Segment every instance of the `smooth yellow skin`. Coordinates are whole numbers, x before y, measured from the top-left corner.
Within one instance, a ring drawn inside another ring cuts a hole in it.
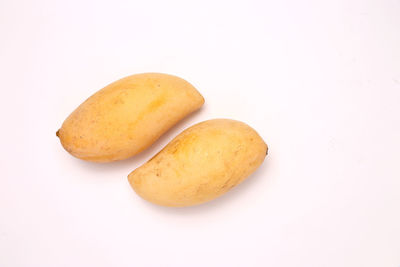
[[[174,139],[162,150],[145,164],[138,168],[129,175],[128,179],[132,187],[142,198],[159,205],[178,207],[196,205],[216,198],[244,180],[260,166],[269,150],[266,144],[256,131],[244,123],[237,121],[225,119],[214,119],[197,124],[185,130]]]
[[[192,112],[200,108],[204,103],[204,99],[198,91],[188,82],[175,76],[158,73],[144,73],[130,76],[117,81],[105,87],[93,95],[78,107],[64,122],[57,134],[64,148],[75,157],[85,160],[97,162],[107,162],[125,159],[135,155],[147,148],[172,126]]]

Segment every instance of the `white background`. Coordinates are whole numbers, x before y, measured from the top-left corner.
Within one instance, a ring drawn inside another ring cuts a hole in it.
[[[247,1],[43,1],[0,0],[1,173],[0,178],[0,267],[31,266],[247,266],[350,266],[400,267],[400,0],[348,0],[326,1],[315,0]],[[142,72],[162,72],[178,75],[195,85],[207,100],[203,109],[184,120],[143,153],[126,161],[108,164],[94,164],[75,159],[62,149],[55,133],[67,116],[86,98],[109,83],[125,76]],[[145,202],[132,191],[127,181],[127,175],[157,152],[182,130],[197,122],[217,117],[232,118],[246,122],[257,130],[271,148],[266,161],[248,180],[219,199],[200,206],[180,209],[159,207]]]

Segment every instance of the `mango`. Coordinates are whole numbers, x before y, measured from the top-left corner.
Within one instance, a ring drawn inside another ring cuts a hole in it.
[[[190,83],[176,76],[158,73],[144,73],[126,77],[110,84],[97,92],[80,105],[64,122],[57,133],[62,145],[71,155],[84,160],[96,162],[107,162],[126,159],[135,155],[146,149],[152,144],[164,133],[179,121],[194,111],[200,108],[204,103],[204,98]]]
[[[215,119],[199,123],[187,129],[177,136],[164,148],[146,163],[129,174],[128,179],[130,184],[136,193],[144,199],[156,204],[164,206],[180,207],[196,205],[215,199],[243,181],[261,165],[268,151],[267,145],[254,129],[242,122],[226,119]]]

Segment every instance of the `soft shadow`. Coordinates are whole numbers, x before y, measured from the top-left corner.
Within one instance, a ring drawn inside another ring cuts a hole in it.
[[[209,213],[211,211],[217,209],[221,209],[235,198],[239,197],[247,190],[251,190],[252,187],[256,186],[260,179],[268,179],[268,175],[267,171],[268,165],[268,155],[265,160],[261,166],[252,174],[244,181],[225,194],[215,199],[200,205],[188,207],[165,207],[154,204],[140,198],[141,201],[149,208],[161,213],[172,215],[183,216],[191,215],[205,212]]]
[[[163,146],[160,148],[162,144],[166,144],[179,134],[182,128],[186,125],[185,129],[190,126],[194,124],[198,117],[204,106],[202,108],[192,113],[180,121],[172,127],[165,133],[154,143],[148,148],[143,151],[137,155],[130,158],[124,160],[106,163],[100,163],[85,161],[72,157],[72,159],[76,161],[77,165],[83,168],[88,169],[94,172],[111,172],[117,169],[121,169],[130,168],[130,171],[144,163],[148,160],[154,155],[161,150]],[[129,174],[127,172],[126,176]]]

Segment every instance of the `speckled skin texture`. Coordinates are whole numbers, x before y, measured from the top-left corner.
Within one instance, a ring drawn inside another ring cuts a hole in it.
[[[64,122],[57,134],[64,148],[75,157],[85,160],[97,162],[107,162],[125,159],[135,155],[147,148],[172,126],[192,112],[200,108],[204,103],[204,99],[198,91],[188,82],[175,76],[157,73],[144,73],[130,76],[117,81],[107,86],[96,93],[79,106]]]
[[[266,144],[256,131],[244,123],[237,121],[225,119],[214,119],[197,124],[185,130],[174,139],[162,150],[145,164],[138,168],[129,175],[128,179],[132,187],[142,198],[159,205],[179,207],[195,205],[214,199],[223,194],[244,180],[260,166],[269,150]]]

